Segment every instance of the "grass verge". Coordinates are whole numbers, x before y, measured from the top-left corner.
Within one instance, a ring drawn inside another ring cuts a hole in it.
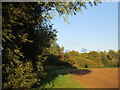
[[[70,75],[68,70],[73,70],[71,68],[68,68],[64,69],[58,69],[54,70],[56,69],[48,71],[46,75],[42,78],[41,83],[40,81],[41,85],[39,86],[37,86],[39,87],[34,89],[38,90],[42,88],[84,88],[82,86],[78,84],[75,80],[72,79],[71,75]]]
[[[78,84],[75,80],[73,80],[70,74],[66,74],[68,75],[60,75],[57,77],[56,77],[54,81],[50,83],[45,85],[44,88],[84,88]]]

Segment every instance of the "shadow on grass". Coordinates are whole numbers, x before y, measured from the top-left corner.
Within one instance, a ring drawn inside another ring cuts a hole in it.
[[[44,69],[47,69],[45,70],[46,72],[45,73],[47,74],[40,78],[41,81],[36,85],[34,86],[37,87],[44,88],[44,85],[51,83],[55,80],[55,78],[59,76],[60,75],[74,74],[81,75],[85,75],[91,73],[91,71],[86,69],[82,69],[80,70],[75,67],[74,67],[70,65],[68,66],[70,67],[66,66],[68,67],[64,66],[48,66]],[[50,87],[54,87],[54,86],[54,84],[50,84],[53,85],[53,86]]]
[[[71,69],[70,74],[82,75],[85,75],[91,73],[92,71],[88,69],[81,69],[79,70],[72,70]]]
[[[52,85],[49,87],[54,87],[54,83],[53,83],[56,78],[60,76],[59,75],[75,74],[80,75],[85,75],[90,73],[92,71],[85,69],[80,69],[82,70],[78,69],[70,64],[66,62],[59,61],[57,56],[53,55],[50,55],[46,62],[45,61],[44,69],[46,74],[44,76],[40,77],[40,82],[37,83],[39,84],[34,85],[33,89],[34,88],[36,88],[36,87],[40,88],[44,88],[45,85]],[[55,66],[56,65],[58,66]]]

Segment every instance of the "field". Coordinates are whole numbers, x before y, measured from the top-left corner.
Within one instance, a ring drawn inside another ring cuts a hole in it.
[[[77,69],[65,68],[61,68],[59,69],[53,69],[48,71],[46,75],[46,76],[43,77],[43,82],[42,82],[43,84],[39,86],[36,86],[38,87],[33,89],[49,88],[118,88],[118,68],[102,68],[86,69]]]
[[[72,71],[72,74],[71,74],[74,80],[75,80],[81,85],[85,88],[118,88],[118,68],[99,68],[95,69],[83,69],[75,71]]]

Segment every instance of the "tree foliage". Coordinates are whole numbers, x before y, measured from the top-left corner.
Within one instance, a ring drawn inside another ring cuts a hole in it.
[[[8,83],[3,85],[6,85],[2,87],[16,88],[19,87],[29,88],[38,80],[35,76],[34,74],[37,73],[38,77],[39,75],[43,75],[43,70],[42,63],[44,62],[45,58],[45,51],[48,46],[49,48],[50,42],[50,41],[56,37],[55,30],[52,30],[52,25],[48,24],[45,20],[46,17],[44,18],[39,15],[44,11],[42,11],[42,7],[36,3],[3,3],[3,17],[2,15],[3,21],[2,20],[3,26],[3,33],[2,31],[3,36],[2,41],[3,39],[3,49],[4,47],[3,54],[3,66],[4,64],[3,71],[4,78],[3,76],[3,82]],[[22,85],[20,84],[19,86],[19,83],[23,83],[24,80],[26,84]],[[18,73],[17,69],[20,69],[23,70]],[[19,76],[20,78],[20,80],[14,80]],[[11,70],[10,70],[6,68],[11,68]],[[24,77],[20,76],[20,75],[24,75]],[[23,66],[25,67],[27,68],[23,68]],[[29,63],[29,65],[26,64]],[[26,74],[29,73],[29,75]]]
[[[33,84],[40,80],[38,78],[45,74],[42,72],[44,71],[43,66],[45,60],[49,57],[48,52],[49,54],[48,50],[55,52],[57,52],[53,50],[50,50],[50,46],[51,46],[54,40],[56,40],[56,30],[53,29],[52,24],[50,21],[54,18],[56,12],[57,13],[63,17],[66,22],[67,22],[68,16],[71,15],[76,15],[76,13],[81,12],[83,6],[86,10],[86,2],[38,2],[40,3],[34,2],[4,2],[2,8],[2,25],[3,23],[2,29],[2,33],[3,39],[2,37],[3,45],[2,43],[3,51],[3,78],[3,88],[31,88]],[[64,57],[63,52],[60,51],[64,48],[62,48],[56,47],[56,50],[59,49],[57,55],[58,61],[63,61]],[[98,1],[91,3],[90,1],[89,3],[91,6],[96,5],[100,2]],[[55,58],[57,57],[52,57]]]
[[[109,52],[105,52],[105,51],[103,52],[91,51],[88,53],[80,53],[76,51],[72,51],[64,53],[64,62],[66,62],[72,65],[73,66],[77,67],[78,68],[84,68],[88,67],[86,68],[93,67],[118,67],[119,63],[118,57],[119,55],[119,50],[118,52],[113,50],[111,51],[110,49]]]
[[[108,54],[107,55],[108,59],[109,58],[108,64],[109,62],[109,65],[115,67],[113,66],[118,66],[118,61],[119,63],[118,58],[119,50],[118,52],[113,50],[109,50]]]

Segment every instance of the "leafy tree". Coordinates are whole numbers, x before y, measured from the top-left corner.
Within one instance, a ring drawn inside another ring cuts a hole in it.
[[[60,48],[60,47],[56,42],[56,40],[52,40],[51,42],[52,42],[49,48],[48,47],[46,52],[47,54],[47,58],[44,64],[44,66],[51,65],[55,65],[53,66],[58,65],[59,61],[60,50],[59,52]]]
[[[14,88],[19,87],[27,88],[31,87],[34,83],[38,81],[33,75],[36,73],[36,75],[40,76],[43,75],[43,70],[42,63],[43,63],[45,58],[44,57],[46,48],[50,45],[50,40],[55,38],[54,37],[56,36],[54,32],[53,30],[52,32],[52,25],[49,25],[45,20],[45,18],[43,18],[39,15],[43,12],[42,10],[42,6],[40,9],[40,5],[37,3],[3,3],[2,12],[3,10],[3,17],[2,15],[3,21],[2,19],[3,26],[3,30],[2,35],[3,33],[3,39],[2,37],[3,42],[2,47],[4,48],[3,51],[3,75],[3,83],[5,88]],[[23,69],[24,68],[20,66],[24,66],[26,70],[20,71],[19,70],[19,74],[16,69],[19,68]],[[18,77],[20,73],[21,74],[20,78],[22,79],[20,80],[16,80],[15,82],[14,78],[15,80],[17,75]],[[22,83],[24,81],[28,84],[22,85],[18,83]],[[30,65],[26,66],[27,64],[30,60]],[[27,77],[21,77],[22,75],[26,76],[27,75]],[[11,68],[11,70],[10,70],[6,68]],[[30,76],[28,76],[27,74],[28,72]],[[27,69],[28,67],[29,69],[29,70]]]
[[[96,62],[102,62],[101,57],[99,53],[95,51],[91,51],[90,53],[89,51],[88,58],[88,59],[92,60]]]
[[[59,56],[59,61],[64,62],[64,53],[62,51]]]
[[[42,2],[38,3],[18,2],[9,2],[11,3],[6,2],[8,3],[3,3],[2,9],[3,13],[2,20],[3,27],[1,28],[3,29],[2,36],[3,36],[2,40],[3,42],[2,47],[4,48],[3,51],[3,87],[6,88],[28,88],[32,87],[32,85],[38,81],[38,75],[40,78],[43,74],[43,64],[46,58],[47,54],[47,48],[51,45],[51,41],[55,39],[56,35],[55,29],[54,31],[53,29],[50,20],[53,19],[55,12],[59,13],[59,15],[63,17],[66,22],[69,15],[76,15],[76,13],[80,12],[82,7],[87,8],[86,6],[86,2]],[[98,1],[91,3],[90,1],[89,3],[91,6],[96,5],[100,2]],[[20,77],[17,76],[21,75],[20,76]]]
[[[118,67],[120,67],[120,50],[118,50]]]
[[[80,2],[46,2],[48,3],[39,2],[40,6],[42,3],[45,12],[41,15],[44,17],[45,16],[46,18],[47,16],[49,20],[50,19],[54,18],[54,17],[56,14],[57,12],[59,15],[59,16],[64,18],[64,21],[69,23],[68,20],[69,15],[72,15],[70,16],[75,15],[78,13],[82,13],[82,8],[87,9],[87,5],[85,4],[89,3],[90,6],[92,6],[96,5],[94,6],[99,5],[97,4],[102,2],[99,0],[95,0],[92,2],[87,2],[83,0]]]
[[[108,54],[107,55],[110,60],[114,59],[117,60],[118,58],[117,52],[113,50],[109,50]]]
[[[75,51],[69,51],[71,52],[66,52],[65,55],[65,60],[64,61],[69,63],[74,66],[75,64],[76,66],[79,55],[79,52]]]
[[[109,50],[108,54],[107,55],[108,59],[109,58],[108,64],[109,62],[109,66],[113,66],[114,67],[118,66],[118,53],[117,52],[113,50]]]
[[[105,52],[100,52],[102,61],[105,66],[108,66],[108,61],[107,52],[103,51]]]
[[[75,51],[73,50],[69,52],[69,55],[78,56],[80,55],[78,51]]]
[[[11,75],[6,76],[8,77],[3,76],[5,77],[7,81],[5,82],[4,83],[4,88],[9,88],[7,87],[12,88],[22,88],[20,87],[25,88],[31,88],[32,85],[38,81],[37,74],[32,72],[35,70],[33,70],[32,63],[30,62],[26,62],[24,63],[20,61],[20,62],[16,64],[20,64],[15,67],[15,65],[8,66],[8,68],[6,65],[5,69],[6,68],[4,72],[3,70],[4,75],[9,73]]]
[[[85,59],[89,58],[88,57],[88,54],[90,53],[81,53],[80,56],[81,57]]]

